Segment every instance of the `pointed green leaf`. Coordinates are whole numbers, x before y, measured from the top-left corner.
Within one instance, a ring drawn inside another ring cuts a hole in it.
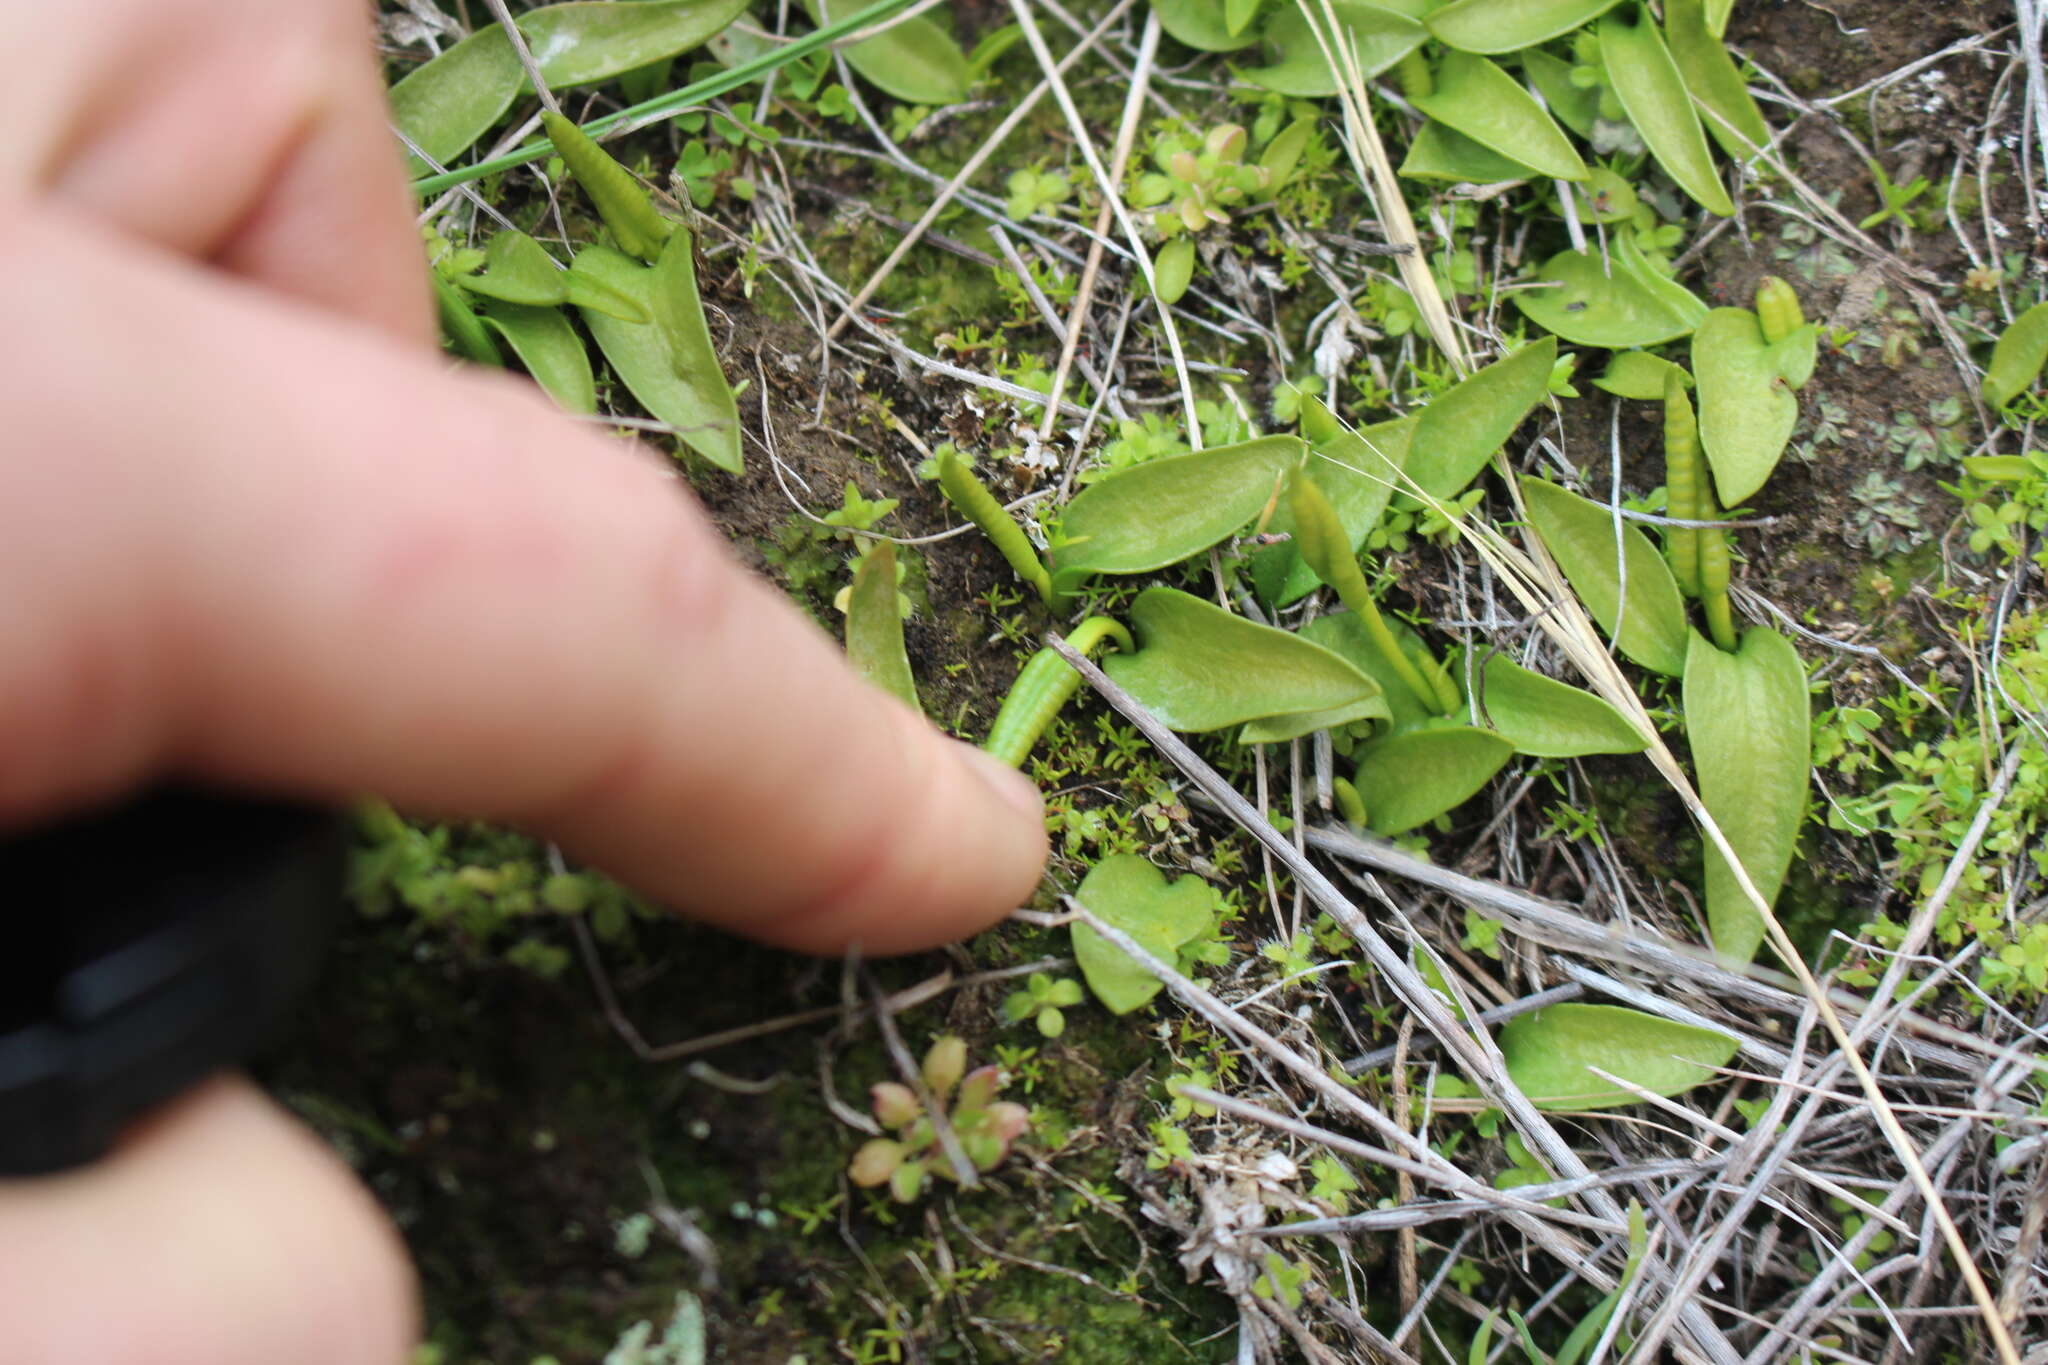
[[[1588,611],[1625,657],[1655,671],[1675,676],[1684,672],[1689,629],[1680,592],[1664,559],[1640,530],[1623,522],[1619,554],[1611,510],[1541,479],[1522,479],[1521,486],[1532,525]],[[1626,560],[1626,608],[1623,612],[1621,565]]]
[[[1128,853],[1110,855],[1092,868],[1075,893],[1075,900],[1106,922],[1128,934],[1156,957],[1173,964],[1181,948],[1208,932],[1215,918],[1215,890],[1194,874],[1170,882],[1158,868],[1142,857]],[[1091,927],[1077,923],[1070,928],[1075,959],[1090,989],[1112,1013],[1126,1014],[1148,1002],[1164,988],[1161,982]]]
[[[2048,363],[2048,301],[2035,305],[2015,319],[1998,338],[1982,384],[1985,401],[1995,407],[2002,407],[2029,388]]]
[[[916,710],[921,708],[905,645],[902,619],[899,611],[895,548],[890,542],[878,542],[866,553],[854,578],[847,604],[846,647],[847,659],[857,673]]]
[[[1458,495],[1478,474],[1547,393],[1549,376],[1556,359],[1556,338],[1543,337],[1486,366],[1434,398],[1420,413],[1405,468],[1410,480],[1429,495],[1442,501]]]
[[[1605,261],[1597,250],[1561,252],[1546,262],[1537,278],[1537,287],[1517,290],[1511,297],[1518,308],[1536,324],[1570,342],[1613,350],[1655,345],[1688,335],[1706,318],[1707,305],[1636,255],[1631,261],[1632,240],[1625,232],[1615,239],[1619,247]]]
[[[530,376],[567,412],[587,415],[596,411],[595,385],[586,345],[559,307],[539,307],[489,298],[482,307],[482,319],[508,343]]]
[[[1354,784],[1366,807],[1369,829],[1384,836],[1402,833],[1451,810],[1481,790],[1511,757],[1515,746],[1496,733],[1467,726],[1444,726],[1399,732],[1371,741],[1360,750]]]
[[[1511,742],[1518,752],[1535,756],[1568,757],[1605,753],[1636,753],[1648,747],[1648,740],[1611,704],[1591,692],[1532,671],[1499,653],[1488,656],[1481,672],[1481,692],[1473,701],[1476,723],[1487,723]],[[1454,659],[1449,666],[1453,676],[1463,681],[1462,659]]]
[[[474,363],[501,366],[503,359],[491,337],[490,332],[472,309],[467,297],[435,271],[430,275],[443,337],[457,354]]]
[[[1225,26],[1232,35],[1242,33],[1259,11],[1261,0],[1226,0],[1225,11]]]
[[[1341,84],[1326,58],[1299,0],[1283,0],[1264,28],[1264,46],[1272,61],[1269,65],[1239,72],[1243,79],[1268,90],[1298,98],[1320,98],[1335,94]],[[1354,0],[1336,0],[1334,6],[1345,41],[1356,54],[1363,77],[1369,80],[1392,67],[1427,38],[1427,31],[1416,19],[1389,6],[1383,7]],[[1325,20],[1321,0],[1311,0],[1319,28]]]
[[[1773,630],[1757,627],[1744,632],[1737,653],[1724,652],[1695,632],[1691,637],[1683,683],[1684,716],[1700,797],[1768,904],[1774,903],[1790,865],[1806,815],[1811,751],[1808,689],[1805,670],[1792,644]],[[1764,937],[1763,921],[1737,883],[1733,871],[1709,842],[1705,852],[1707,913],[1717,952],[1728,962],[1748,962]]]
[[[1681,367],[1670,361],[1643,351],[1632,350],[1615,353],[1602,375],[1592,381],[1596,387],[1625,398],[1642,401],[1663,401],[1667,376],[1676,371],[1684,387],[1691,388],[1691,376]]]
[[[567,302],[579,309],[593,310],[619,321],[629,323],[647,323],[652,321],[652,313],[644,304],[595,278],[583,266],[583,256],[577,256],[565,273]]]
[[[1432,35],[1449,46],[1474,53],[1501,54],[1533,46],[1573,30],[1610,9],[1618,0],[1459,0],[1433,12],[1426,21]]]
[[[965,102],[974,76],[966,54],[945,30],[921,15],[893,23],[883,33],[842,50],[850,65],[864,79],[892,97],[916,105],[943,106]],[[841,21],[859,12],[869,0],[809,0],[814,18],[824,22]]]
[[[1380,522],[1406,460],[1416,421],[1410,416],[1353,430],[1345,428],[1318,398],[1306,396],[1302,408],[1302,433],[1310,442],[1309,472],[1337,512],[1354,554]],[[1319,580],[1301,557],[1298,548],[1290,542],[1262,548],[1253,555],[1252,576],[1263,597],[1278,606],[1287,606],[1313,590]],[[1295,526],[1285,498],[1281,499],[1269,528],[1274,535],[1291,535]]]
[[[1692,337],[1691,360],[1697,383],[1700,444],[1713,471],[1719,501],[1725,508],[1740,506],[1767,481],[1788,443],[1798,418],[1797,399],[1781,374],[1778,351],[1766,343],[1755,314],[1747,309],[1723,308],[1713,310]]]
[[[1651,154],[1681,188],[1710,212],[1723,217],[1733,215],[1734,206],[1720,180],[1689,91],[1656,26],[1632,5],[1628,11],[1612,13],[1600,20],[1597,31],[1607,80]]]
[[[1721,39],[1708,28],[1702,0],[1664,0],[1665,35],[1672,58],[1697,105],[1704,128],[1730,158],[1741,160],[1770,142],[1769,128]]]
[[[1434,91],[1410,100],[1417,109],[1513,161],[1531,167],[1544,175],[1570,180],[1585,179],[1588,170],[1569,139],[1528,92],[1489,58],[1453,50],[1446,53],[1436,72]]]
[[[567,272],[556,266],[545,250],[526,233],[506,229],[495,234],[485,245],[485,271],[460,282],[468,292],[514,304],[553,308],[569,300]]]
[[[1704,17],[1709,32],[1717,39],[1724,37],[1728,19],[1731,13],[1734,0],[1705,0]]]
[[[1147,462],[1091,484],[1067,503],[1051,559],[1056,578],[1066,585],[1095,573],[1134,574],[1167,567],[1213,546],[1247,524],[1272,502],[1286,472],[1302,461],[1307,449],[1296,436],[1274,436]]]
[[[650,324],[624,323],[592,308],[581,309],[584,321],[617,376],[653,417],[676,428],[681,440],[721,468],[738,474],[743,466],[737,405],[717,360],[696,290],[690,233],[679,230],[668,240],[654,268],[641,267],[623,254],[601,246],[587,247],[579,256],[576,267],[649,310]]]
[[[1191,732],[1214,730],[1270,716],[1330,710],[1370,700],[1379,685],[1334,653],[1286,631],[1261,626],[1178,590],[1153,586],[1137,596],[1129,614],[1141,647],[1136,653],[1111,655],[1103,664],[1106,673],[1174,729]]]
[[[1599,117],[1600,91],[1597,87],[1576,85],[1571,78],[1572,64],[1539,48],[1522,52],[1520,59],[1523,71],[1541,95],[1550,113],[1565,127],[1582,138],[1590,140]]]
[[[1717,1078],[1717,1070],[1733,1060],[1738,1044],[1732,1037],[1627,1008],[1566,1002],[1511,1019],[1501,1030],[1499,1043],[1510,1078],[1541,1109],[1557,1112],[1580,1112],[1620,1107],[1640,1102],[1636,1095],[1595,1074],[1596,1070],[1663,1097],[1673,1096]]]
[[[1489,184],[1537,178],[1540,173],[1500,154],[1444,124],[1431,120],[1422,124],[1397,172],[1404,178],[1454,183]]]

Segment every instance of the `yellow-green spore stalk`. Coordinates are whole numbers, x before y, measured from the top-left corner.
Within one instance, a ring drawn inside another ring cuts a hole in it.
[[[1404,684],[1427,711],[1449,715],[1460,704],[1454,683],[1438,669],[1427,680],[1398,642],[1377,608],[1338,516],[1326,496],[1304,469],[1294,472],[1288,490],[1289,506],[1295,520],[1294,540],[1303,560],[1360,620],[1371,639]]]
[[[650,264],[656,260],[676,225],[658,211],[640,182],[575,123],[562,114],[550,110],[541,113],[543,127],[571,175],[581,184],[596,210],[622,250]]]
[[[1034,654],[1017,676],[982,747],[985,751],[1011,767],[1021,768],[1040,736],[1079,687],[1082,676],[1058,652],[1047,646]],[[1087,619],[1065,638],[1069,647],[1086,656],[1107,639],[1128,653],[1136,647],[1124,625],[1105,615]]]
[[[1697,420],[1687,395],[1681,372],[1675,366],[1667,372],[1663,397],[1667,503],[1668,516],[1681,521],[1703,520],[1699,511],[1700,461]],[[1699,557],[1701,530],[1687,526],[1667,527],[1666,558],[1682,592],[1694,597],[1700,596]]]
[[[983,483],[978,480],[966,460],[950,447],[943,447],[937,458],[939,486],[949,502],[985,533],[1019,578],[1030,584],[1049,608],[1056,603],[1050,572],[1022,530]]]

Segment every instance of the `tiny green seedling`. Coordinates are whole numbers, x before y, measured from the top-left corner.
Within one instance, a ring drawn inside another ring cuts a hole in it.
[[[996,1099],[1006,1079],[999,1067],[985,1066],[967,1074],[965,1042],[949,1035],[934,1042],[920,1066],[922,1082],[976,1172],[987,1173],[1001,1164],[1013,1142],[1029,1128],[1029,1117],[1024,1105]],[[896,1135],[871,1139],[856,1152],[848,1176],[863,1189],[886,1185],[897,1202],[912,1203],[934,1178],[951,1179],[956,1175],[943,1149],[936,1124],[911,1086],[898,1082],[882,1082],[871,1087],[871,1106],[877,1120]]]

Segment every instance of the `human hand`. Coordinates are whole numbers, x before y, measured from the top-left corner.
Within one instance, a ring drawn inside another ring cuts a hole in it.
[[[93,5],[0,4],[18,61],[0,91],[0,243],[14,270],[0,324],[0,399],[8,448],[0,478],[0,830],[54,817],[167,773],[336,800],[372,790],[406,806],[481,815],[529,827],[688,913],[767,941],[807,949],[909,950],[976,930],[1030,893],[1045,851],[1035,792],[1020,776],[947,739],[845,670],[836,650],[772,589],[739,568],[661,460],[556,416],[528,386],[501,376],[450,373],[434,347],[423,265],[359,0],[104,0]],[[10,1362],[384,1364],[402,1359],[413,1331],[410,1278],[376,1209],[326,1154],[241,1082],[219,1081],[156,1116],[105,1164],[63,1177],[0,1184],[0,1320]]]

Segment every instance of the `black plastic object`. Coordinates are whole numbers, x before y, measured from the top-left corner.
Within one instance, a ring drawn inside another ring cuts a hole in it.
[[[266,1044],[316,976],[339,907],[347,840],[345,822],[335,812],[173,788],[156,790],[116,808],[0,840],[0,1177],[45,1174],[89,1163],[104,1154],[129,1122],[224,1067],[246,1061]]]

